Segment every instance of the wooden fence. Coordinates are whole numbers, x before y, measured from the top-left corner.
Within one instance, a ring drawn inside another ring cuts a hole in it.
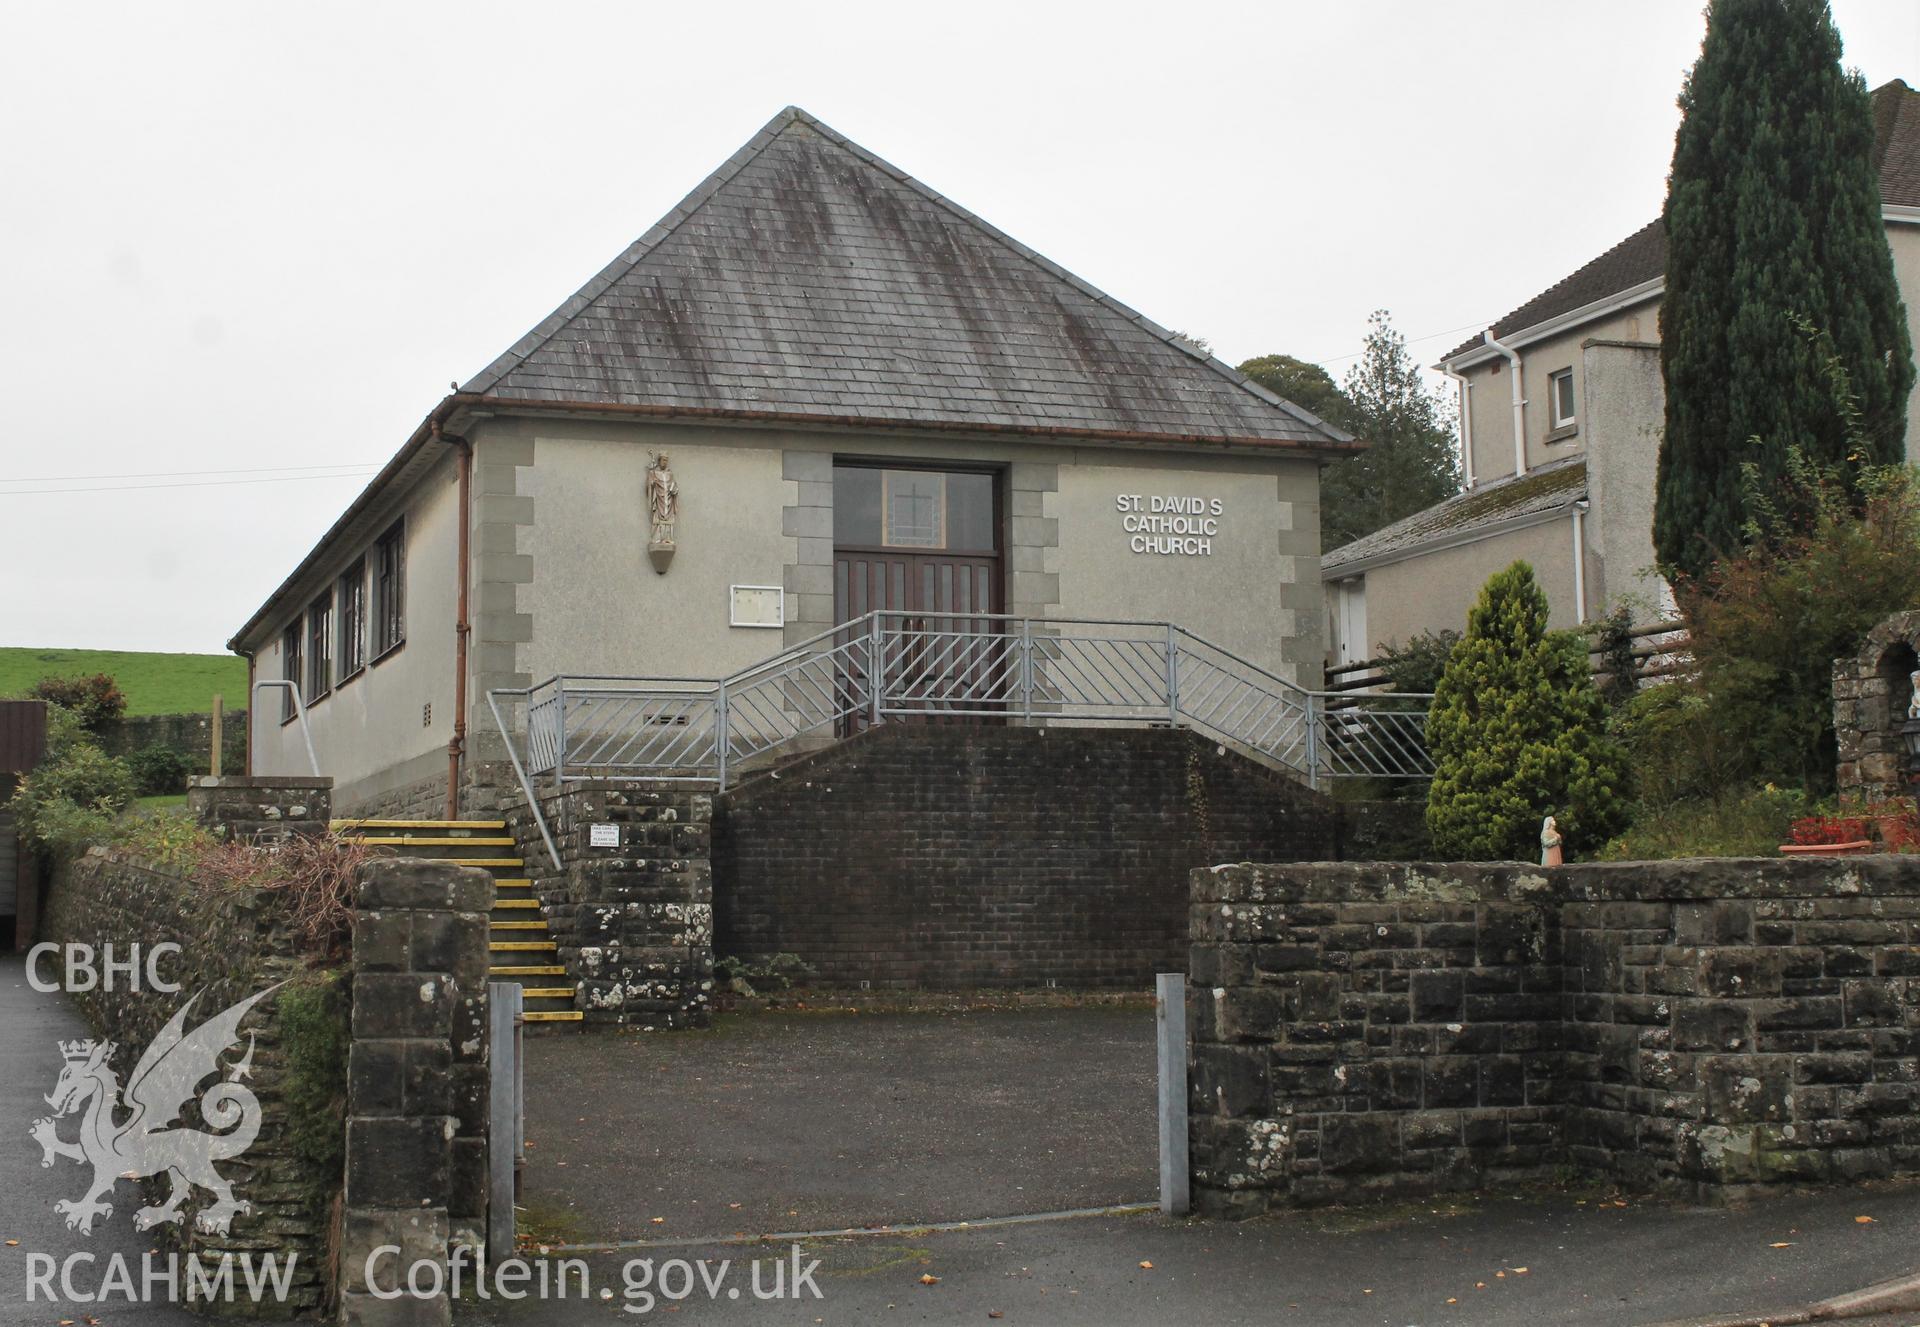
[[[1634,627],[1627,634],[1632,645],[1633,675],[1636,689],[1657,681],[1689,672],[1693,666],[1686,625],[1676,619]],[[1324,690],[1333,693],[1378,693],[1394,689],[1379,660],[1371,659],[1326,668]],[[1590,665],[1596,684],[1605,682],[1610,677],[1605,660],[1597,645],[1590,647]],[[1597,638],[1603,624],[1591,623],[1581,629]]]

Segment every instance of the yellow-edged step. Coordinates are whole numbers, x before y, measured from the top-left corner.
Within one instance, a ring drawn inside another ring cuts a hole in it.
[[[501,965],[490,968],[490,974],[498,976],[566,976],[566,970],[563,965],[553,965]],[[567,992],[571,994],[571,987]]]
[[[521,1016],[526,1023],[547,1022],[568,1022],[583,1021],[584,1014],[579,1011],[527,1011]]]
[[[548,923],[544,920],[515,920],[499,921],[490,922],[491,930],[543,931],[548,929]]]
[[[393,829],[430,831],[503,831],[506,827],[505,821],[458,821],[390,819],[337,819],[330,822],[330,827],[337,831],[347,829]]]
[[[492,952],[530,952],[534,951],[555,952],[557,948],[551,940],[527,942],[523,941],[490,941],[488,949]]]

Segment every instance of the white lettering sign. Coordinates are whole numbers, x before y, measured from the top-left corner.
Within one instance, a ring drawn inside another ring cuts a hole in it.
[[[1116,511],[1121,514],[1123,531],[1129,535],[1129,549],[1136,554],[1192,556],[1211,556],[1213,538],[1220,534],[1224,505],[1222,499],[1180,494],[1121,494],[1116,497]]]

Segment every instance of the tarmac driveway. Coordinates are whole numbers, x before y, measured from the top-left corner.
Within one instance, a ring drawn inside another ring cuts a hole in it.
[[[554,1243],[701,1237],[961,1220],[1149,1201],[1157,1199],[1154,1016],[1143,1006],[912,1013],[788,1012],[724,1015],[709,1032],[529,1037],[526,1072],[529,1161],[522,1198],[522,1228]]]

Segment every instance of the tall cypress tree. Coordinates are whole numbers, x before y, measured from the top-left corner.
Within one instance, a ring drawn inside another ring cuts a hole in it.
[[[1840,66],[1841,43],[1825,0],[1711,0],[1703,50],[1685,84],[1665,212],[1669,259],[1660,322],[1667,411],[1658,467],[1653,541],[1664,566],[1698,577],[1719,555],[1739,549],[1746,516],[1739,465],[1752,460],[1765,482],[1782,476],[1790,447],[1825,465],[1849,458],[1849,431],[1795,316],[1828,333],[1859,399],[1866,463],[1892,463],[1903,458],[1907,400],[1914,378],[1912,348],[1882,222],[1868,93],[1861,78]]]

